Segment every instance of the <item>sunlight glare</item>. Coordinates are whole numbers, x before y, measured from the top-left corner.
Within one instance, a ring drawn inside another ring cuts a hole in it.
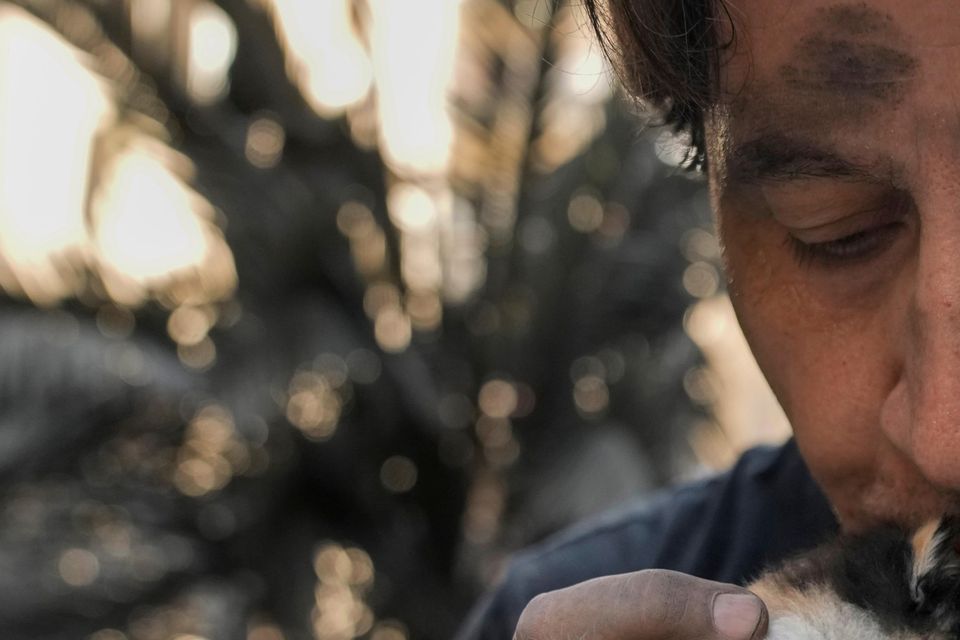
[[[195,273],[206,301],[220,299],[232,292],[236,279],[232,256],[219,230],[212,224],[213,210],[208,202],[189,188],[169,166],[176,157],[170,149],[152,149],[146,144],[135,144],[120,153],[105,172],[105,184],[95,193],[92,203],[96,250],[108,289],[115,299],[135,304],[150,290],[165,286],[170,278],[182,273]],[[172,158],[164,158],[160,151]]]
[[[87,239],[84,210],[91,153],[96,133],[113,111],[103,84],[79,61],[77,52],[44,24],[19,9],[0,7],[0,182],[0,252],[12,273],[0,274],[0,286],[9,291],[21,291],[36,302],[49,304],[72,293],[73,285],[60,265],[68,252],[78,262],[82,261],[82,248]]]
[[[320,115],[327,117],[339,116],[345,109],[363,100],[370,89],[372,76],[369,58],[355,33],[352,23],[350,0],[260,0],[275,13],[278,35],[285,46],[288,62],[288,74],[297,85],[312,108]]]
[[[448,109],[447,97],[452,77],[460,24],[460,2],[453,0],[371,0],[370,5],[372,16],[372,40],[374,71],[378,93],[381,145],[385,159],[395,171],[419,174],[442,175],[448,167],[453,137],[453,127]]]
[[[187,73],[187,91],[198,104],[209,104],[215,102],[225,94],[229,86],[229,71],[236,55],[237,43],[237,31],[230,17],[221,9],[210,2],[202,2],[194,6],[190,14],[189,31],[189,59]]]

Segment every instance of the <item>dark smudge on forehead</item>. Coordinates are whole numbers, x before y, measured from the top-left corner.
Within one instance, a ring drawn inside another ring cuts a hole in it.
[[[833,26],[851,35],[892,35],[896,33],[896,28],[891,16],[872,8],[862,2],[858,4],[840,5],[818,8],[815,20],[819,21],[822,25]]]
[[[782,77],[792,86],[804,90],[834,93],[852,98],[861,97],[865,98],[901,100],[906,90],[906,83],[916,70],[917,62],[903,51],[885,45],[854,42],[848,39],[838,39],[818,34],[802,39],[796,49],[796,63],[785,65],[781,68]]]
[[[809,35],[802,37],[793,50],[790,62],[780,68],[780,76],[790,88],[799,93],[816,98],[838,98],[860,115],[865,115],[881,103],[898,104],[907,93],[909,82],[917,72],[918,62],[905,51],[906,40],[890,16],[861,3],[836,5],[818,10],[810,21]]]
[[[881,172],[894,170],[870,165],[870,136],[862,134],[872,128],[889,126],[898,117],[899,107],[909,95],[920,75],[920,61],[911,55],[915,43],[890,15],[861,2],[846,2],[812,10],[799,25],[792,24],[778,33],[791,47],[785,59],[775,61],[772,66],[758,65],[761,73],[748,73],[744,83],[729,92],[707,115],[711,138],[708,153],[714,159],[713,173],[718,185],[728,180],[726,162],[735,160],[734,174],[746,164],[736,151],[758,139],[777,140],[784,135],[815,148],[835,148],[838,137],[844,132],[855,134],[845,137],[846,145],[840,155]],[[785,166],[771,167],[769,156],[748,157],[744,174],[794,173],[851,173],[849,169],[830,165],[832,160],[805,153],[793,155],[801,159]],[[751,57],[758,60],[763,51],[754,50]]]

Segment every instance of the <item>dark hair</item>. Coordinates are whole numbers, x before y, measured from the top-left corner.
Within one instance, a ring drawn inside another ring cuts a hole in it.
[[[589,19],[607,56],[611,59],[626,90],[645,105],[652,107],[664,118],[662,123],[690,136],[691,151],[686,163],[690,168],[704,169],[707,161],[704,126],[704,114],[714,96],[720,61],[720,52],[730,47],[733,40],[733,26],[724,0],[584,0]],[[721,44],[718,39],[718,15],[727,19],[730,38]]]

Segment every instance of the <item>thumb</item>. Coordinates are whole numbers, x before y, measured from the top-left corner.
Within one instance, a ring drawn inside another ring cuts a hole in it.
[[[712,609],[713,626],[724,638],[748,640],[763,638],[767,631],[768,616],[765,606],[757,596],[746,590],[717,593],[713,600]]]
[[[761,600],[747,590],[731,585],[709,581],[676,572],[661,570],[646,570],[637,572],[594,579],[568,588],[540,595],[531,602],[522,614],[515,636],[515,640],[558,640],[562,638],[589,638],[593,640],[757,640],[766,636],[768,613]]]

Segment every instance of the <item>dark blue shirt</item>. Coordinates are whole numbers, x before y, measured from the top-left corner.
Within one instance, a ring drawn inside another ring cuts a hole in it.
[[[569,586],[591,578],[651,568],[671,569],[721,582],[744,584],[756,576],[763,567],[821,542],[837,531],[837,523],[822,492],[813,481],[792,440],[781,447],[763,447],[746,452],[731,471],[616,510],[576,526],[515,557],[501,585],[478,604],[457,637],[461,640],[510,640],[523,607],[537,594]]]

